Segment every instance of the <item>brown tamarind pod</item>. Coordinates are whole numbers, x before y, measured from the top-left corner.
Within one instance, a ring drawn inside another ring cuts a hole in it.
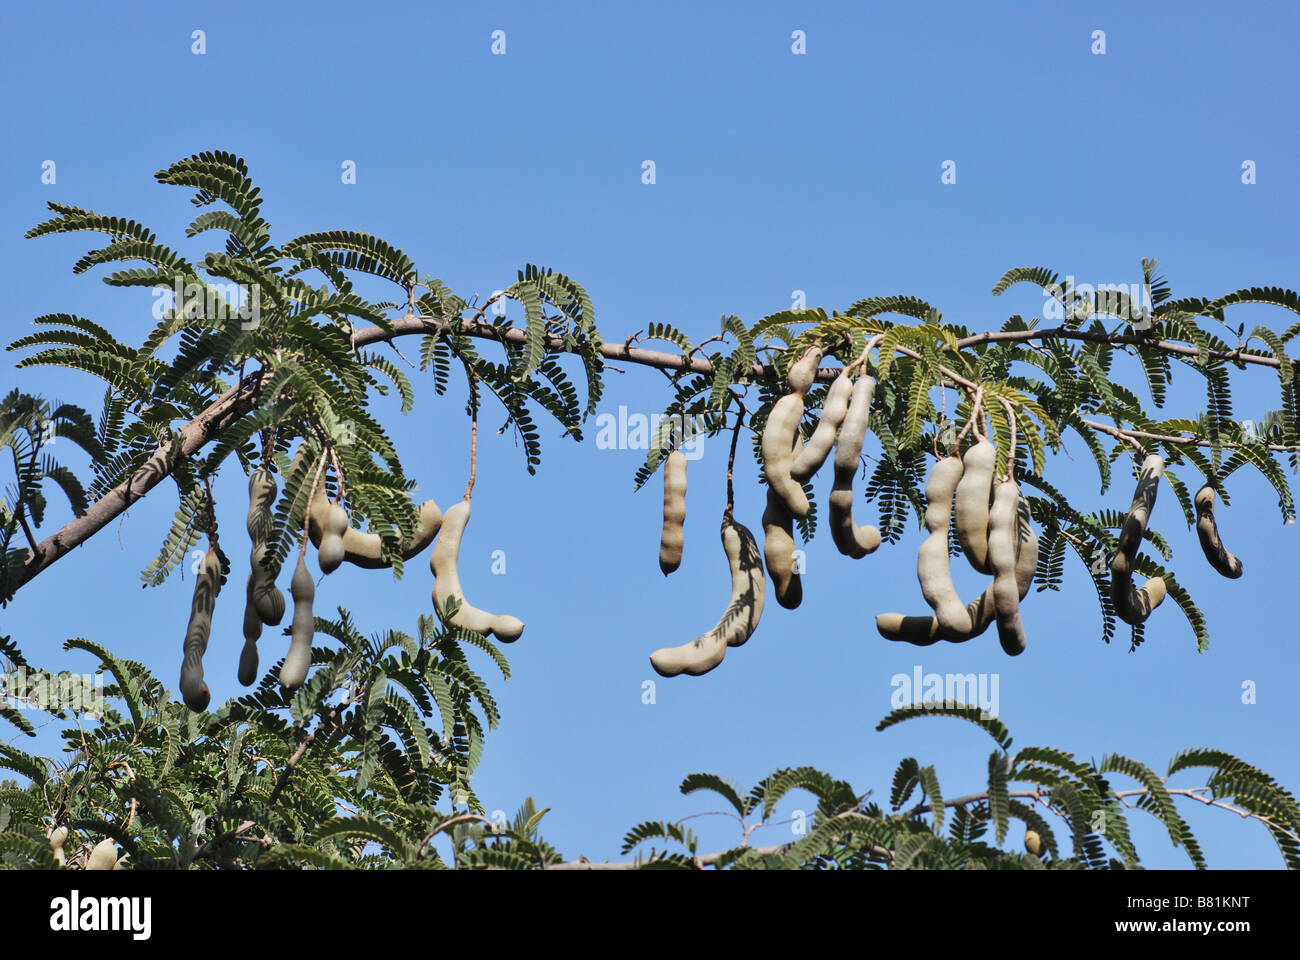
[[[520,637],[524,629],[524,623],[514,616],[488,613],[466,602],[458,574],[459,553],[464,530],[470,516],[470,502],[462,499],[448,509],[443,519],[441,534],[431,553],[430,566],[435,578],[433,597],[436,611],[448,623],[485,636],[490,634],[503,642],[513,642]],[[460,604],[455,613],[448,618],[444,613],[452,597]]]
[[[1111,563],[1111,596],[1118,616],[1127,623],[1135,625],[1143,623],[1165,598],[1168,590],[1163,578],[1158,577],[1147,580],[1141,588],[1135,588],[1133,581],[1133,561],[1139,547],[1156,500],[1159,485],[1165,466],[1164,458],[1154,454],[1146,457],[1141,467],[1138,483],[1131,506],[1119,535],[1117,551]]]
[[[794,517],[807,517],[810,512],[810,505],[801,483],[791,476],[791,470],[798,455],[801,451],[798,443],[798,428],[803,416],[804,406],[803,396],[815,379],[822,352],[820,347],[811,347],[791,366],[787,379],[792,392],[776,400],[769,412],[760,443],[765,475],[769,485],[782,499]]]
[[[669,677],[685,673],[696,677],[714,669],[723,659],[728,647],[743,645],[752,635],[757,626],[763,610],[766,588],[762,560],[752,533],[744,526],[724,514],[721,529],[721,539],[731,569],[732,587],[729,603],[722,616],[711,630],[692,641],[680,646],[656,650],[650,657],[652,668],[662,676]]]
[[[659,565],[664,575],[669,575],[680,566],[684,544],[684,523],[686,512],[685,498],[687,487],[687,462],[684,452],[674,449],[666,458],[664,468],[663,522],[659,555]]]
[[[807,482],[821,468],[835,443],[837,433],[846,417],[853,389],[853,379],[842,372],[832,383],[828,391],[817,426],[801,452],[795,457],[790,469],[791,478],[799,482]]]
[[[381,538],[378,534],[362,532],[348,524],[342,532],[343,560],[356,566],[368,569],[388,568],[391,564],[383,555]],[[398,551],[404,561],[413,559],[432,543],[441,528],[443,516],[436,502],[431,498],[420,505],[418,512],[419,524],[410,542],[400,541]],[[326,524],[330,517],[331,507],[327,497],[318,492],[308,506],[308,536],[319,552],[325,542]]]
[[[963,472],[963,464],[960,458],[954,456],[939,459],[932,468],[925,490],[927,507],[923,518],[929,535],[922,543],[918,553],[917,573],[923,595],[935,613],[942,629],[959,634],[968,634],[972,628],[970,616],[958,595],[951,578],[948,547],[948,536],[953,496]]]
[[[1007,655],[1016,656],[1023,652],[1027,644],[1019,608],[1020,597],[1017,573],[1017,534],[1018,528],[1017,509],[1022,500],[1015,479],[1007,479],[997,486],[988,516],[987,555],[995,577],[993,588],[994,605],[1000,642]]]
[[[273,530],[272,508],[277,496],[277,484],[272,474],[263,467],[252,471],[249,478],[249,508],[247,518],[247,529],[252,545],[250,560],[254,581],[251,593],[256,612],[264,624],[273,626],[281,623],[285,610],[285,598],[275,583],[280,564],[269,554],[268,541]]]
[[[259,659],[257,644],[262,632],[263,624],[256,610],[254,595],[256,580],[251,571],[247,580],[246,595],[246,603],[243,624],[244,646],[241,651],[237,676],[240,683],[245,686],[250,686],[255,683],[258,671]]]
[[[345,548],[344,535],[347,530],[351,529],[349,517],[345,509],[338,502],[326,506],[321,540],[317,550],[317,559],[321,572],[328,575],[338,568],[345,558]]]
[[[220,588],[221,564],[216,550],[210,545],[200,565],[194,588],[191,612],[184,641],[180,688],[185,704],[193,711],[200,712],[207,708],[210,698],[209,690],[203,678],[204,674],[202,660],[208,644],[215,601]]]
[[[118,860],[115,843],[112,838],[104,838],[92,849],[85,862],[84,870],[114,870],[117,866]]]
[[[1216,497],[1215,489],[1210,484],[1205,484],[1196,492],[1194,500],[1197,516],[1196,528],[1200,545],[1207,560],[1216,571],[1226,578],[1236,579],[1242,577],[1244,570],[1241,561],[1234,555],[1226,550],[1220,538],[1214,513]]]
[[[988,539],[989,513],[996,454],[996,448],[985,439],[969,447],[963,458],[964,469],[962,477],[957,486],[955,498],[955,528],[958,541],[966,557],[978,573],[993,573],[988,560]]]
[[[801,577],[797,569],[795,553],[796,547],[793,535],[793,518],[783,500],[769,487],[767,491],[767,503],[762,518],[765,536],[764,553],[768,574],[771,576],[777,601],[785,609],[797,609],[802,599]]]
[[[853,512],[853,482],[860,464],[862,447],[868,427],[875,382],[873,378],[865,374],[858,377],[853,386],[850,399],[836,446],[834,462],[834,484],[828,499],[829,523],[833,542],[841,554],[857,559],[874,552],[882,542],[879,530],[873,525],[856,525]]]
[[[991,584],[976,600],[967,605],[967,611],[972,621],[972,631],[962,634],[942,630],[935,616],[906,616],[895,613],[886,613],[876,616],[877,631],[886,639],[925,646],[944,640],[951,642],[964,642],[982,635],[996,619],[994,593],[995,585]],[[1037,567],[1039,552],[1038,540],[1031,524],[1032,519],[1028,501],[1023,498],[1019,501],[1017,513],[1018,519],[1016,577],[1019,599],[1023,600],[1028,593]]]
[[[48,834],[48,841],[53,856],[59,866],[64,866],[66,862],[64,847],[69,833],[68,826],[58,826],[51,829]]]
[[[294,602],[290,647],[280,671],[280,682],[285,689],[291,691],[298,689],[304,682],[311,664],[312,641],[314,637],[314,624],[313,605],[315,594],[315,583],[305,564],[304,556],[301,552],[291,582],[291,592]]]

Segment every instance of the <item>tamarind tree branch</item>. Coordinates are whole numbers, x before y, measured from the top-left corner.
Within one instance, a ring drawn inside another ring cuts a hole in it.
[[[264,369],[228,391],[181,428],[171,446],[161,447],[123,482],[91,506],[83,516],[74,518],[38,544],[25,561],[16,586],[21,587],[112,521],[174,471],[179,460],[190,457],[255,406],[272,373]],[[349,341],[354,349],[408,335],[445,335],[452,332],[479,339],[522,345],[527,335],[524,329],[502,330],[481,319],[482,309],[472,319],[453,323],[434,317],[409,314],[391,321],[391,331],[374,325],[353,331]],[[1189,358],[1200,355],[1195,346],[1137,336],[1054,327],[1029,330],[983,332],[938,348],[949,353],[981,344],[1058,339],[1097,342],[1144,347]],[[632,347],[635,336],[624,342],[603,342],[600,347],[601,357],[671,371],[685,371],[707,375],[713,373],[713,365],[706,357]],[[1084,421],[1087,426],[1126,440],[1142,438],[1207,447],[1210,441],[1188,437],[1156,435]],[[1281,365],[1275,357],[1245,353],[1241,347],[1233,350],[1209,350],[1204,353],[1211,358],[1277,368]],[[546,349],[569,353],[578,352],[562,338],[548,333],[544,339]],[[940,372],[972,394],[977,385],[944,366]],[[755,362],[749,372],[755,378],[764,378],[774,368]],[[831,381],[840,373],[839,368],[823,368],[817,372],[817,380]],[[896,351],[919,360],[919,354],[904,345],[896,345]],[[1290,452],[1294,447],[1267,443],[1269,451]],[[1300,359],[1291,359],[1292,366],[1300,366]],[[1221,443],[1224,448],[1236,447],[1234,443]]]

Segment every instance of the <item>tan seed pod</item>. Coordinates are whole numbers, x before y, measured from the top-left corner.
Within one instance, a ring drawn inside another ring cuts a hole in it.
[[[787,375],[787,382],[791,390],[801,395],[807,392],[815,381],[818,372],[820,360],[824,357],[824,353],[820,346],[815,345],[805,349],[801,356],[789,369]]]
[[[847,414],[851,396],[853,392],[853,379],[842,372],[832,383],[827,393],[817,427],[801,451],[795,458],[790,469],[791,478],[799,482],[807,482],[821,468],[835,443],[836,435]]]
[[[115,868],[118,860],[114,841],[110,838],[105,838],[96,845],[86,859],[84,867],[85,870],[111,870]]]
[[[215,549],[210,546],[200,565],[194,588],[191,612],[184,641],[180,688],[185,703],[193,711],[200,712],[207,708],[210,698],[209,690],[203,678],[204,674],[202,660],[208,644],[215,601],[220,588],[221,566],[219,557]]]
[[[833,541],[841,554],[857,559],[876,551],[881,542],[881,535],[874,525],[856,525],[853,513],[853,482],[861,462],[861,452],[868,426],[875,383],[873,378],[865,374],[858,377],[853,386],[852,393],[836,446],[834,465],[834,484],[828,500],[830,529]]]
[[[664,468],[663,518],[659,556],[659,565],[664,575],[669,575],[680,566],[684,544],[684,522],[686,514],[685,498],[687,489],[687,459],[681,450],[673,450],[666,458]]]
[[[1216,498],[1215,489],[1207,483],[1197,491],[1194,500],[1197,516],[1196,529],[1204,555],[1213,568],[1226,578],[1237,579],[1243,575],[1244,569],[1240,560],[1234,555],[1226,550],[1220,538],[1214,513]]]
[[[252,545],[250,561],[255,581],[252,592],[254,605],[258,615],[264,624],[274,626],[281,622],[286,608],[285,597],[275,585],[280,563],[269,553],[267,542],[273,530],[272,508],[277,496],[277,486],[273,475],[262,467],[251,472],[249,479],[249,509],[247,519],[247,529]]]
[[[49,831],[48,840],[51,851],[59,866],[65,865],[66,859],[64,848],[69,832],[68,826],[58,826]]]
[[[314,624],[313,605],[315,594],[315,585],[312,577],[306,566],[304,557],[301,551],[291,581],[291,592],[294,602],[290,647],[280,671],[280,683],[287,690],[292,691],[298,689],[304,683],[311,664],[312,643],[314,636]]]
[[[1133,582],[1133,561],[1142,540],[1156,497],[1165,466],[1164,458],[1154,454],[1146,457],[1140,471],[1139,480],[1130,509],[1120,533],[1117,550],[1111,564],[1111,596],[1118,616],[1127,623],[1135,625],[1145,621],[1166,596],[1167,586],[1162,578],[1152,578],[1136,589]]]
[[[1040,836],[1036,831],[1031,830],[1027,830],[1024,839],[1024,846],[1026,851],[1034,856],[1040,856],[1043,848]]]
[[[963,458],[964,471],[956,490],[955,503],[955,528],[958,541],[968,560],[977,572],[989,574],[993,572],[988,560],[988,532],[990,499],[997,449],[988,441],[980,441],[969,448]]]
[[[378,534],[362,532],[349,524],[342,532],[343,560],[356,566],[368,569],[380,569],[391,566],[382,551],[382,539]],[[419,525],[409,544],[402,540],[399,544],[399,554],[404,561],[412,559],[424,551],[438,534],[443,521],[443,515],[435,501],[429,498],[418,509]],[[308,535],[319,554],[324,539],[331,506],[327,498],[319,492],[311,502],[308,514]]]
[[[929,535],[922,543],[918,553],[918,578],[925,600],[935,611],[942,629],[961,634],[969,633],[973,627],[970,616],[960,599],[952,582],[949,560],[948,537],[953,495],[963,472],[962,460],[957,457],[948,457],[938,460],[932,470],[925,489],[927,507],[923,518]]]
[[[345,558],[344,533],[351,528],[348,513],[339,503],[327,505],[325,512],[322,537],[319,545],[317,558],[321,572],[328,575],[338,568]]]
[[[721,530],[721,539],[731,569],[732,589],[729,604],[714,628],[692,641],[677,647],[658,649],[650,655],[651,665],[661,676],[670,677],[684,673],[694,676],[702,675],[712,670],[722,661],[729,646],[741,646],[748,640],[758,625],[764,605],[766,586],[761,558],[753,535],[747,528],[724,515]]]
[[[238,671],[238,681],[245,686],[250,686],[255,683],[257,677],[259,661],[257,642],[262,632],[263,624],[257,613],[254,598],[255,577],[251,571],[247,580],[246,595],[246,604],[243,625],[243,632],[245,643],[240,656]]]
[[[1016,656],[1023,652],[1027,643],[1019,608],[1020,595],[1018,587],[1017,560],[1018,505],[1023,502],[1015,480],[1006,480],[997,486],[988,516],[987,537],[987,556],[994,573],[993,596],[1000,643],[1007,655]]]
[[[796,456],[798,427],[804,410],[802,394],[795,392],[781,397],[772,406],[761,438],[761,450],[764,466],[764,473],[770,487],[782,500],[791,514],[798,517],[806,517],[810,511],[810,504],[801,484],[792,478],[790,470]]]
[[[785,609],[795,609],[800,605],[802,598],[801,576],[796,568],[795,543],[793,536],[793,518],[782,499],[768,487],[767,502],[762,518],[765,536],[764,553],[768,574],[771,576],[777,601]]]
[[[432,596],[436,611],[446,622],[486,636],[490,634],[503,642],[514,642],[524,631],[524,623],[514,616],[492,614],[466,603],[458,575],[458,563],[461,540],[470,515],[470,503],[466,499],[452,505],[443,517],[441,534],[431,553],[430,566],[435,578]],[[459,603],[459,608],[449,619],[444,616],[449,600],[454,597]]]
[[[887,613],[876,616],[877,631],[886,639],[925,646],[944,640],[951,642],[964,642],[982,635],[995,620],[994,583],[990,585],[978,598],[966,606],[972,621],[972,629],[969,633],[958,634],[942,630],[934,616],[906,616],[895,613]],[[1018,506],[1018,521],[1016,576],[1019,600],[1027,595],[1037,568],[1039,552],[1038,538],[1033,531],[1028,501],[1022,498]]]

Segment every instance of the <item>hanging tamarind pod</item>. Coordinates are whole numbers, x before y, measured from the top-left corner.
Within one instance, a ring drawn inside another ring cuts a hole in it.
[[[837,433],[847,414],[853,389],[853,379],[842,372],[831,384],[824,402],[818,424],[813,434],[791,464],[790,475],[797,482],[807,482],[821,468],[835,443]]]
[[[796,609],[802,601],[801,577],[797,569],[795,553],[796,545],[793,536],[793,518],[783,500],[769,487],[767,491],[767,502],[762,518],[765,536],[764,555],[768,573],[772,579],[776,599],[781,606],[787,609]]]
[[[972,628],[971,619],[952,582],[949,560],[948,537],[953,495],[963,472],[963,464],[960,458],[953,456],[939,459],[932,468],[925,490],[927,506],[923,520],[929,534],[918,551],[917,573],[923,595],[935,613],[942,628],[959,634],[968,634]]]
[[[964,642],[982,635],[996,619],[994,584],[990,584],[978,598],[966,606],[972,621],[972,631],[962,634],[942,630],[935,616],[907,616],[896,613],[879,614],[876,618],[877,631],[886,639],[924,646],[943,640],[951,642]],[[1032,527],[1028,500],[1021,498],[1017,510],[1018,522],[1016,576],[1018,595],[1021,600],[1027,595],[1037,568],[1039,553],[1038,539]]]
[[[430,567],[434,575],[433,600],[436,610],[448,623],[482,635],[491,634],[503,642],[514,642],[524,631],[524,623],[514,616],[492,614],[466,603],[458,575],[458,560],[463,533],[470,516],[470,502],[462,499],[449,508],[443,518],[441,534],[431,554]],[[443,616],[449,600],[454,597],[460,606],[450,618]]]
[[[963,458],[964,470],[956,489],[955,502],[955,528],[958,541],[966,557],[976,571],[987,574],[993,572],[988,559],[988,533],[990,501],[997,449],[985,439],[969,447]]]
[[[834,484],[828,499],[830,528],[833,542],[841,554],[857,559],[874,552],[882,542],[879,530],[873,525],[856,525],[853,513],[853,481],[860,464],[862,447],[868,427],[875,382],[872,377],[864,374],[859,376],[853,386],[850,400],[836,446],[834,465]]]
[[[1139,547],[1155,502],[1165,463],[1161,456],[1153,454],[1146,457],[1141,467],[1138,483],[1131,506],[1119,535],[1117,551],[1111,563],[1111,596],[1118,616],[1127,623],[1135,625],[1143,623],[1165,598],[1168,589],[1162,577],[1148,579],[1141,588],[1135,588],[1133,581],[1133,561]]]
[[[273,530],[272,508],[277,496],[277,483],[268,469],[259,468],[252,471],[249,478],[249,508],[247,518],[247,529],[252,545],[250,559],[253,581],[250,597],[259,619],[266,625],[278,625],[283,617],[286,605],[284,596],[275,584],[280,565],[269,552],[268,541]]]
[[[804,406],[803,396],[814,380],[822,354],[820,347],[811,347],[791,366],[787,379],[792,392],[778,399],[771,408],[761,439],[761,451],[764,467],[764,473],[769,485],[785,503],[788,510],[796,517],[807,517],[810,511],[810,505],[802,485],[791,476],[791,469],[800,451],[798,445],[798,428],[803,416]]]
[[[256,611],[253,592],[255,584],[255,579],[251,571],[247,581],[246,602],[243,625],[243,632],[245,643],[240,656],[237,676],[240,683],[245,686],[253,686],[257,677],[259,662],[257,642],[262,632],[263,624]]]
[[[685,499],[687,487],[687,459],[682,451],[674,449],[665,460],[664,477],[663,517],[659,557],[659,566],[665,577],[680,567],[684,544],[684,523],[686,512]]]
[[[1196,527],[1199,541],[1204,555],[1213,568],[1223,576],[1232,579],[1240,578],[1244,571],[1241,561],[1234,555],[1226,550],[1220,538],[1214,513],[1216,498],[1215,489],[1208,483],[1200,488],[1195,495],[1194,500],[1197,516]]]
[[[300,551],[298,561],[291,579],[291,593],[294,600],[294,609],[290,634],[290,647],[280,671],[280,683],[288,691],[297,690],[304,682],[311,664],[312,646],[314,631],[313,605],[315,594],[315,583],[305,564],[304,553]]]
[[[650,655],[651,665],[661,676],[670,677],[684,673],[694,676],[702,675],[713,669],[722,661],[729,646],[740,646],[748,640],[758,625],[764,605],[766,587],[762,563],[754,537],[748,529],[724,514],[721,529],[722,544],[730,565],[732,588],[728,606],[713,628],[693,641],[676,647],[658,649]]]
[[[349,524],[341,533],[344,560],[356,566],[368,569],[380,569],[392,566],[382,552],[382,539],[378,534],[362,532]],[[421,554],[437,536],[443,521],[443,515],[434,499],[427,499],[418,509],[419,524],[410,542],[399,541],[398,553],[405,562]],[[319,491],[309,504],[308,517],[308,536],[319,553],[324,542],[332,508],[327,498]]]
[[[987,555],[994,574],[993,597],[1000,642],[1007,655],[1016,656],[1023,652],[1027,643],[1019,608],[1020,596],[1017,573],[1018,506],[1022,501],[1016,480],[1008,478],[997,486],[988,516]]]
[[[194,589],[191,611],[183,646],[183,659],[180,680],[180,688],[186,706],[197,713],[206,709],[210,698],[209,690],[203,678],[204,674],[202,660],[208,644],[215,601],[220,588],[221,564],[217,551],[210,545],[201,562]]]

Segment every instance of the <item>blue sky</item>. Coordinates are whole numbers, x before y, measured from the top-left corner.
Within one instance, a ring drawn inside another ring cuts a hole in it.
[[[1118,4],[317,4],[12,4],[0,45],[7,147],[0,155],[0,252],[7,269],[6,343],[44,312],[78,312],[138,343],[151,322],[148,293],[116,290],[69,270],[93,237],[21,238],[51,199],[142,220],[187,253],[188,193],[154,184],[152,172],[201,149],[230,149],[248,160],[277,238],[342,226],[381,235],[464,296],[499,289],[528,261],[565,271],[587,287],[609,341],[666,320],[699,340],[716,332],[721,313],[753,320],[790,306],[794,290],[829,311],[869,295],[916,294],[971,330],[998,328],[1010,314],[1038,315],[1044,298],[1027,285],[992,299],[989,288],[1009,266],[1044,265],[1092,283],[1137,283],[1141,256],[1158,256],[1177,296],[1212,296],[1250,285],[1297,286],[1296,12],[1291,4],[1128,3]],[[725,443],[711,440],[691,469],[683,568],[665,581],[656,568],[660,492],[630,488],[642,451],[576,446],[547,427],[543,468],[530,479],[510,438],[485,431],[461,575],[473,603],[519,615],[529,628],[509,652],[515,678],[494,684],[503,713],[476,781],[486,806],[511,812],[527,794],[550,808],[544,833],[567,854],[611,858],[634,823],[716,810],[707,797],[678,795],[681,777],[704,769],[750,784],[781,765],[813,764],[883,798],[901,757],[936,764],[946,795],[981,789],[990,745],[973,726],[932,718],[876,734],[898,672],[997,673],[1002,717],[1020,744],[1055,744],[1088,758],[1119,751],[1159,769],[1182,747],[1219,746],[1269,770],[1293,790],[1300,784],[1293,566],[1300,526],[1282,526],[1269,488],[1257,475],[1234,475],[1219,526],[1247,567],[1242,581],[1225,581],[1206,566],[1167,489],[1152,520],[1175,544],[1174,569],[1208,615],[1212,644],[1204,655],[1172,602],[1152,616],[1143,648],[1102,641],[1094,592],[1074,560],[1062,593],[1031,594],[1024,607],[1029,652],[1010,661],[993,639],[916,650],[879,639],[874,613],[924,608],[914,576],[918,532],[858,562],[839,556],[825,535],[809,545],[803,608],[789,613],[770,601],[757,635],[704,679],[657,680],[655,704],[641,702],[650,650],[690,640],[715,622],[729,589],[716,527],[725,499]],[[153,556],[176,502],[164,487],[23,590],[0,622],[37,662],[86,670],[86,657],[59,652],[62,639],[80,634],[174,676],[191,590],[189,579],[141,592],[137,573]],[[408,418],[390,409],[393,434],[424,495],[451,502],[465,480],[463,398],[436,398],[426,381]],[[415,562],[404,579],[345,568],[318,587],[318,609],[347,605],[365,629],[410,628],[429,607],[430,576]],[[1212,866],[1277,867],[1281,860],[1264,831],[1223,811],[1185,809]],[[1076,438],[1048,475],[1089,508],[1128,506],[1126,481],[1099,498],[1096,471]],[[207,670],[217,700],[237,693],[240,604],[219,605]],[[610,372],[602,411],[659,411],[667,395],[657,371]],[[103,390],[86,376],[8,369],[2,383],[97,409]],[[1237,377],[1234,395],[1242,417],[1276,407],[1276,379],[1263,372]],[[1148,867],[1187,865],[1153,819],[1131,816]],[[757,530],[763,501],[752,462],[740,469],[737,518]],[[736,842],[735,824],[717,816],[690,820],[707,851]],[[1205,406],[1198,381],[1182,376],[1166,410],[1194,412]],[[240,532],[242,477],[223,477],[227,528]],[[1240,307],[1228,319],[1280,328],[1294,318],[1278,310]],[[956,575],[963,597],[983,588],[965,569]],[[788,827],[756,832],[759,844],[788,839]],[[491,54],[492,30],[505,30],[506,55]],[[1117,374],[1139,385],[1138,367],[1117,360]],[[193,30],[206,31],[206,55],[191,54]],[[806,55],[791,53],[792,31],[806,31]],[[490,573],[495,549],[506,551],[507,574]],[[1105,31],[1106,54],[1092,54],[1093,30]],[[358,182],[341,184],[340,165],[351,160]],[[1242,162],[1254,161],[1257,183],[1242,184]],[[956,183],[940,183],[943,162],[956,163]],[[641,183],[643,161],[655,161],[656,183]],[[56,162],[56,184],[40,181],[45,160]],[[1242,704],[1242,683],[1257,685],[1257,703]]]

